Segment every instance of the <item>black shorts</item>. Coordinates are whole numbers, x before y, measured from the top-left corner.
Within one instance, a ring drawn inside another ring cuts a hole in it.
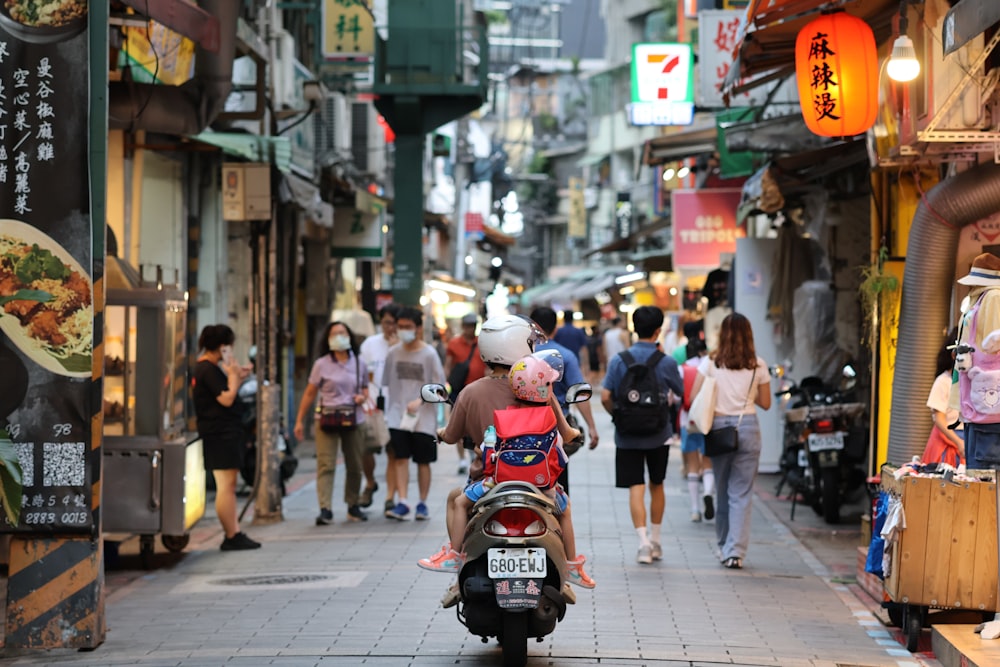
[[[395,429],[389,429],[390,435],[390,442],[388,447],[392,448],[394,456],[398,459],[410,459],[419,464],[428,464],[437,461],[437,442],[434,436],[427,434]]]
[[[628,488],[633,486],[646,484],[645,473],[648,469],[650,485],[660,485],[664,482],[669,454],[669,446],[660,446],[650,449],[616,449],[615,472],[617,488]]]
[[[242,432],[235,431],[226,433],[202,435],[204,463],[206,471],[239,469],[243,467],[244,458],[247,450],[247,438]]]

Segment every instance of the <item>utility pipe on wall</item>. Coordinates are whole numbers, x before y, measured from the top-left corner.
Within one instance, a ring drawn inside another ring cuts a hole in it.
[[[965,226],[1000,211],[1000,165],[987,162],[940,183],[927,192],[917,209],[910,232],[903,281],[892,397],[892,407],[887,458],[889,463],[902,464],[923,452],[931,426],[930,412],[926,407],[927,396],[933,383],[937,346],[951,326],[949,307],[955,284],[954,269],[960,230]]]

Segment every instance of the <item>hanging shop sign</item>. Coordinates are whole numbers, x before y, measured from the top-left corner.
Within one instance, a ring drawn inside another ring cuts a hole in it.
[[[222,169],[223,219],[231,221],[267,220],[271,218],[271,192],[270,188],[271,170],[269,163],[224,163]]]
[[[618,192],[615,207],[615,226],[616,238],[621,239],[628,239],[632,232],[633,206],[631,200],[631,196],[629,192]]]
[[[322,40],[321,45],[323,60],[336,60],[370,61],[374,55],[375,29],[370,0],[322,0]]]
[[[633,45],[631,69],[631,103],[627,108],[629,122],[633,125],[689,125],[693,122],[694,108],[694,79],[693,52],[691,44],[663,43],[638,43]]]
[[[737,189],[721,189],[717,190],[676,190],[671,193],[671,205],[673,248],[673,265],[675,269],[707,269],[719,266],[721,254],[736,252],[736,239],[745,237],[745,231],[737,226],[736,213],[741,197],[741,191]]]
[[[331,257],[351,257],[373,259],[381,259],[383,255],[382,230],[385,207],[385,201],[359,189],[356,193],[355,208],[337,207],[334,212],[334,225],[332,233]]]
[[[822,15],[802,28],[797,37],[795,51],[796,75],[803,118],[809,130],[818,135],[832,137],[847,137],[864,133],[874,124],[878,111],[878,81],[879,69],[873,29],[863,20],[841,11]]]
[[[569,177],[568,181],[569,197],[569,210],[567,234],[569,238],[585,239],[587,234],[587,211],[585,201],[585,191],[583,179],[576,177]]]
[[[94,513],[101,468],[100,431],[94,432],[95,406],[100,407],[100,384],[94,380],[95,284],[100,286],[102,261],[95,264],[93,224],[90,207],[90,172],[87,142],[80,139],[89,135],[89,59],[86,2],[73,2],[65,11],[34,17],[10,3],[0,16],[0,366],[3,376],[0,395],[0,446],[15,449],[23,472],[20,523],[13,527],[1,512],[0,531],[26,533],[91,532],[96,525]]]

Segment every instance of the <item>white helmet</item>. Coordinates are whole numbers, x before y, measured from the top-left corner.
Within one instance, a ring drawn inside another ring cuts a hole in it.
[[[531,354],[536,343],[541,343],[547,340],[543,332],[531,320],[513,315],[500,315],[488,319],[482,326],[478,341],[481,359],[486,363],[490,363],[511,366],[520,359]]]

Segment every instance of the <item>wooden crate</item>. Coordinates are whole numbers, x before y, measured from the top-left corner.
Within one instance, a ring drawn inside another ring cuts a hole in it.
[[[990,611],[997,611],[997,540],[996,485],[992,482],[972,482],[950,483],[938,478],[905,477],[899,481],[892,478],[891,469],[883,468],[882,487],[902,497],[906,525],[893,554],[890,575],[884,582],[886,591],[893,601],[923,606]]]

